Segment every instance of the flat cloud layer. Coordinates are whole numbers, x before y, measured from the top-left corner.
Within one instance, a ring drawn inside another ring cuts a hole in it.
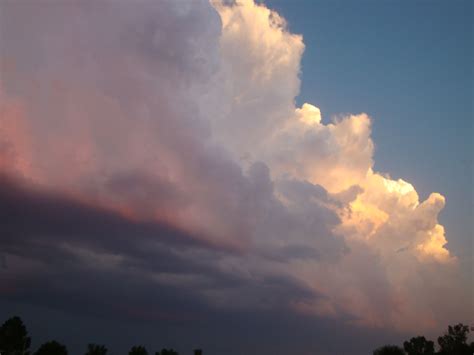
[[[0,84],[0,171],[3,177],[1,217],[7,227],[0,240],[1,297],[45,305],[58,299],[57,307],[78,307],[108,314],[150,319],[183,320],[221,312],[280,312],[318,319],[330,319],[356,326],[394,330],[433,329],[465,318],[469,299],[458,278],[458,260],[447,250],[444,229],[436,220],[446,201],[436,192],[422,202],[410,183],[373,170],[374,144],[371,139],[371,118],[365,113],[337,117],[329,124],[322,123],[320,110],[309,102],[298,108],[294,103],[299,91],[300,60],[304,50],[303,37],[289,33],[283,17],[263,6],[247,0],[234,3],[201,1],[90,2],[2,2],[0,16],[1,79]],[[92,286],[98,290],[94,297],[79,290]],[[120,294],[111,305],[102,300],[112,294]],[[136,288],[134,293],[123,289],[123,284]]]

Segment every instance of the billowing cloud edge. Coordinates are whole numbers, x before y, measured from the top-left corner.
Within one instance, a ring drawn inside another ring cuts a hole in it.
[[[432,327],[458,313],[465,303],[459,301],[459,310],[445,304],[452,298],[447,289],[461,290],[456,280],[457,258],[449,253],[443,226],[437,220],[445,202],[443,196],[435,192],[422,202],[413,186],[402,179],[396,180],[373,170],[374,145],[371,138],[371,118],[366,114],[341,116],[324,125],[319,108],[308,103],[296,108],[294,102],[299,90],[300,61],[304,50],[303,37],[289,33],[281,15],[251,0],[232,3],[195,1],[183,7],[169,2],[144,4],[138,8],[117,5],[110,8],[87,5],[55,6],[53,12],[39,10],[24,32],[15,31],[14,19],[29,15],[34,7],[4,4],[2,50],[8,57],[2,57],[0,164],[2,171],[94,206],[109,209],[133,221],[152,221],[174,225],[213,246],[233,252],[212,259],[212,267],[227,275],[255,281],[278,277],[290,278],[319,297],[283,298],[283,302],[297,312],[324,317],[351,316],[355,324],[403,329],[418,326]],[[254,296],[237,303],[243,288],[202,289],[201,296],[216,305],[256,308]],[[65,248],[81,257],[100,259],[102,254],[66,243]],[[50,17],[59,13],[67,20],[75,10],[81,14],[65,32],[53,32],[65,20]],[[22,33],[35,33],[45,40],[31,44]],[[177,273],[173,280],[183,287],[187,281]],[[29,58],[33,56],[38,64],[32,65]],[[104,254],[103,260],[117,261]]]

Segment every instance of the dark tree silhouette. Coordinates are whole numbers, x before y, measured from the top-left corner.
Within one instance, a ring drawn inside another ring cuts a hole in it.
[[[405,354],[404,350],[397,346],[393,345],[387,345],[374,350],[373,355],[405,355]]]
[[[129,352],[129,355],[148,355],[148,353],[145,347],[141,346],[133,346]]]
[[[162,349],[161,352],[156,352],[155,355],[180,355],[175,350],[171,349]]]
[[[90,344],[88,344],[88,348],[86,354],[84,355],[106,355],[108,350],[107,349],[104,345]]]
[[[441,355],[472,355],[474,350],[474,343],[468,344],[467,339],[469,331],[469,327],[460,323],[456,325],[448,327],[448,331],[442,336],[438,337],[438,343],[440,348],[439,353]]]
[[[435,353],[434,346],[434,342],[428,340],[423,336],[419,336],[417,337],[412,337],[409,341],[405,341],[403,345],[405,352],[409,355],[434,355]]]
[[[29,349],[31,344],[31,340],[28,334],[25,326],[22,321],[19,317],[16,316],[9,319],[1,326],[0,331],[0,353],[3,355],[29,355]]]
[[[66,346],[63,345],[55,341],[49,341],[40,346],[40,348],[33,354],[36,355],[66,355],[68,354]]]
[[[194,355],[202,355],[202,350],[200,349],[195,349],[194,351]]]

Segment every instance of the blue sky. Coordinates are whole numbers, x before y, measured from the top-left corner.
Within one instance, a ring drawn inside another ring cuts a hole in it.
[[[337,114],[367,112],[373,119],[373,138],[376,146],[375,159],[375,170],[388,173],[393,178],[402,178],[412,183],[424,200],[433,190],[444,194],[448,203],[440,216],[440,221],[445,224],[450,248],[457,254],[468,258],[473,250],[468,248],[472,239],[473,133],[473,75],[472,62],[473,29],[472,24],[473,6],[471,1],[423,1],[374,1],[266,0],[265,4],[279,12],[287,21],[291,32],[302,34],[306,46],[302,61],[301,92],[297,99],[298,105],[308,101],[321,109],[324,121]]]

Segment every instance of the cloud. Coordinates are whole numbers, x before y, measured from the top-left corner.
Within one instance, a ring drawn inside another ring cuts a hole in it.
[[[411,183],[374,171],[374,144],[371,138],[371,119],[366,113],[339,116],[324,124],[320,110],[313,105],[294,106],[300,83],[300,62],[304,50],[303,37],[289,32],[282,16],[260,4],[247,0],[234,3],[197,1],[184,2],[96,3],[82,2],[29,4],[8,2],[2,3],[0,41],[2,80],[0,86],[0,166],[4,179],[2,219],[7,222],[0,241],[10,267],[2,272],[4,282],[13,285],[2,296],[37,303],[60,298],[65,309],[89,307],[113,314],[169,319],[187,314],[213,312],[276,312],[279,308],[299,317],[334,319],[345,324],[406,330],[415,325],[431,328],[461,315],[466,308],[457,276],[457,259],[448,252],[443,225],[438,224],[438,215],[444,206],[444,197],[436,192],[422,202]],[[122,294],[111,308],[100,303],[101,296]],[[100,297],[92,299],[79,289],[98,288]],[[145,304],[142,310],[123,310],[129,304]],[[160,296],[158,290],[165,286],[173,290]],[[454,294],[458,306],[448,306]],[[99,279],[90,278],[93,270]],[[137,292],[127,292],[128,285]]]
[[[224,312],[253,310],[260,311],[277,308],[285,310],[291,300],[316,298],[321,297],[302,283],[288,275],[264,273],[258,275],[249,273],[245,266],[239,269],[235,262],[241,263],[246,257],[198,240],[193,236],[171,226],[157,223],[131,221],[116,213],[83,204],[75,200],[33,189],[3,177],[0,192],[0,217],[4,224],[4,236],[0,241],[0,248],[9,261],[9,268],[0,274],[1,284],[10,286],[1,290],[4,299],[31,303],[68,310],[73,308],[89,314],[129,320],[137,319],[151,321],[188,322],[206,318],[207,313],[215,313],[222,308]]]

